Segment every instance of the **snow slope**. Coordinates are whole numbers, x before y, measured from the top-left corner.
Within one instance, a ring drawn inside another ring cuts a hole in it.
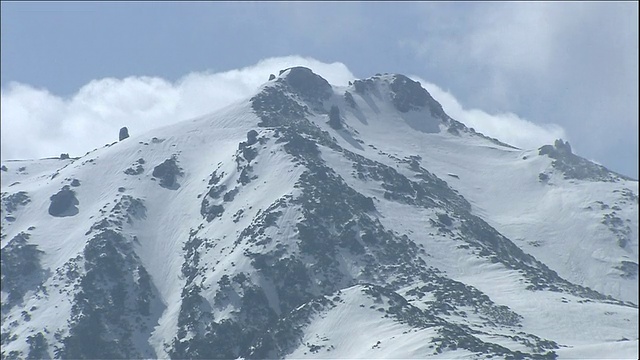
[[[7,161],[2,172],[2,357],[184,358],[475,358],[484,357],[635,358],[638,350],[638,182],[583,162],[560,142],[546,149],[520,150],[476,133],[447,116],[425,90],[401,75],[383,75],[357,81],[348,87],[333,87],[307,69],[293,67],[266,84],[251,99],[236,103],[218,112],[108,144],[77,159]],[[63,212],[52,211],[52,204],[72,192],[76,202],[60,202]],[[338,107],[340,128],[329,124],[330,107]]]

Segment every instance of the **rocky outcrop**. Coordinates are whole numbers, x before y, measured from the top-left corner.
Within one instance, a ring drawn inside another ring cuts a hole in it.
[[[122,127],[119,132],[119,141],[121,141],[129,137],[129,135],[127,127]]]
[[[322,77],[314,73],[310,69],[303,67],[294,67],[282,71],[282,72],[289,71],[284,80],[291,90],[305,100],[313,102],[323,101],[331,97],[332,91],[331,85]]]
[[[182,175],[181,169],[178,167],[176,158],[174,157],[168,159],[154,168],[152,176],[160,180],[160,186],[169,189],[174,190],[178,188],[177,177]]]
[[[70,189],[69,185],[65,185],[59,192],[51,196],[50,199],[51,202],[48,211],[51,216],[58,217],[64,217],[77,215],[79,211],[76,206],[79,202],[76,197],[74,191]]]

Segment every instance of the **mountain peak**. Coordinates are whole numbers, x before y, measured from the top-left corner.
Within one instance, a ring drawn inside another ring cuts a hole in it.
[[[634,180],[626,176],[614,172],[601,165],[592,162],[579,156],[574,154],[568,141],[564,141],[561,139],[556,139],[553,145],[545,145],[539,148],[539,155],[546,155],[553,160],[552,167],[564,174],[565,179],[571,179],[593,181],[616,182],[622,179],[627,180]]]
[[[284,82],[293,92],[299,95],[306,100],[312,100],[321,101],[330,98],[332,93],[332,88],[328,81],[315,73],[311,69],[301,66],[284,69],[279,72],[280,80]]]
[[[402,74],[391,74],[385,73],[384,75],[378,74],[372,77],[360,80],[355,80],[353,84],[356,93],[363,95],[371,92],[375,92],[380,86],[388,87],[391,100],[395,108],[402,113],[406,113],[412,111],[418,111],[424,109],[428,109],[434,117],[439,118],[446,121],[449,118],[444,111],[442,107],[420,83],[420,82],[412,80],[408,77]]]
[[[209,115],[110,144],[80,157],[11,162],[1,166],[0,222],[2,358],[390,358],[473,357],[524,358],[579,357],[596,346],[629,354],[637,347],[638,251],[638,183],[622,179],[597,183],[550,176],[543,182],[540,171],[578,176],[605,176],[572,154],[568,144],[559,139],[546,156],[536,156],[486,137],[447,116],[420,83],[400,74],[377,75],[344,87],[334,86],[307,67],[290,67],[271,77],[255,96]],[[583,332],[574,331],[584,323],[592,326]]]

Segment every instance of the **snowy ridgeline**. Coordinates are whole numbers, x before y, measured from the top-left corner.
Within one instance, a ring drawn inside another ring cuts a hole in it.
[[[537,149],[518,149],[478,133],[446,115],[439,104],[419,84],[401,75],[379,75],[336,88],[306,68],[291,68],[273,77],[253,97],[215,113],[144,134],[127,137],[77,158],[8,161],[2,165],[2,358],[487,358],[636,358],[638,345],[638,182],[611,172],[572,153],[570,146],[562,141]]]

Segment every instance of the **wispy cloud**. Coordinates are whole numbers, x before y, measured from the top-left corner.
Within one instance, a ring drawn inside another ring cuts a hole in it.
[[[159,127],[210,113],[231,103],[250,96],[268,79],[269,75],[291,66],[307,66],[334,85],[345,85],[355,77],[343,63],[325,63],[309,58],[292,56],[266,59],[250,67],[218,73],[190,73],[173,83],[157,77],[130,77],[122,79],[109,78],[94,80],[85,85],[69,98],[62,98],[43,89],[37,89],[25,84],[13,83],[2,89],[2,159],[37,158],[69,153],[73,156],[79,156],[92,149],[116,140],[119,128],[126,125],[132,134],[137,134]],[[482,110],[465,108],[452,94],[425,80],[415,77],[440,103],[449,115],[482,133],[513,145],[524,148],[533,148],[553,142],[557,138],[567,138],[564,130],[556,124],[538,125],[511,113],[491,114]]]
[[[411,77],[418,82],[441,104],[448,115],[481,133],[517,147],[525,149],[534,149],[546,144],[552,144],[555,139],[561,138],[567,140],[567,136],[563,128],[556,124],[536,124],[511,113],[505,113],[491,114],[483,110],[466,108],[449,92],[442,89],[436,85],[414,76]]]
[[[572,137],[572,146],[583,156],[597,159],[618,171],[637,176],[638,90],[638,2],[537,2],[525,3],[499,2],[478,4],[452,2],[448,3],[426,3],[415,9],[425,20],[420,22],[421,30],[398,41],[401,48],[410,51],[425,64],[423,71],[415,71],[437,84],[446,85],[466,107],[481,108],[490,113],[513,112],[539,125],[545,122],[561,124]],[[555,131],[542,124],[545,129]]]
[[[270,74],[291,66],[307,66],[334,84],[344,85],[355,77],[343,63],[323,63],[313,59],[296,56],[265,59],[250,67],[218,73],[191,73],[172,83],[159,77],[128,77],[123,79],[107,78],[94,80],[85,85],[69,98],[62,98],[44,89],[35,88],[25,84],[11,83],[1,90],[1,149],[2,159],[18,159],[47,157],[67,153],[73,156],[79,156],[93,149],[117,140],[119,127],[127,126],[133,135],[155,128],[202,115],[219,109],[235,101],[251,96],[259,86],[267,81]]]

